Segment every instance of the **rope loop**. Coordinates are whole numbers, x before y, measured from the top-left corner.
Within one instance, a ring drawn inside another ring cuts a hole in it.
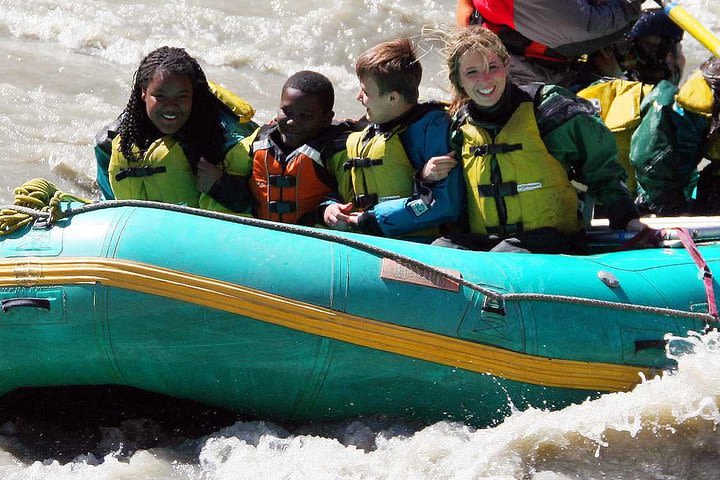
[[[0,236],[8,235],[23,228],[38,218],[43,217],[47,218],[48,225],[52,225],[64,217],[60,202],[67,201],[73,201],[88,204],[93,201],[61,192],[56,185],[46,179],[36,178],[25,182],[22,186],[15,188],[13,207],[7,207],[0,210]]]

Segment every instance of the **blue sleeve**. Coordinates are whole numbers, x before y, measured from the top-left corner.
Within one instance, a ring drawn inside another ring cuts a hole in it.
[[[96,180],[100,190],[105,200],[113,200],[115,199],[109,180],[109,172],[108,174],[110,156],[109,153],[104,150],[99,146],[95,146],[94,150],[95,154],[97,168],[96,173]]]
[[[100,190],[105,200],[114,200],[115,198],[109,180],[109,165],[112,152],[112,141],[117,135],[120,122],[120,116],[113,121],[102,127],[95,137],[95,141],[94,152],[96,160],[96,180]]]
[[[437,226],[441,224],[456,221],[462,210],[462,203],[465,198],[460,169],[455,167],[447,178],[428,186],[432,196],[429,204],[425,203],[428,199],[418,191],[411,197],[382,202],[374,207],[374,216],[380,229],[385,236],[392,237]],[[414,169],[419,170],[431,157],[449,154],[452,150],[449,141],[450,120],[443,110],[435,110],[428,113],[410,125],[400,136],[404,148]]]

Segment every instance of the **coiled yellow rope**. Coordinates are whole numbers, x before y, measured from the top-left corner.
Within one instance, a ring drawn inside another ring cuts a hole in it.
[[[61,192],[56,185],[49,181],[41,178],[36,178],[26,182],[14,190],[15,198],[13,205],[20,207],[28,208],[49,214],[48,223],[52,224],[63,216],[59,205],[63,201],[75,201],[88,204],[93,201]],[[37,216],[9,208],[3,208],[0,212],[0,236],[10,234],[33,222]]]

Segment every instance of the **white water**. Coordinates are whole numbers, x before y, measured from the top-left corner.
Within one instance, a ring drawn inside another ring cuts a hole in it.
[[[27,435],[36,419],[32,414],[10,418],[1,411],[0,478],[5,479],[285,479],[385,478],[436,479],[673,479],[720,478],[720,440],[715,430],[720,418],[720,337],[713,335],[694,340],[695,351],[679,358],[678,373],[644,383],[630,393],[610,395],[556,412],[533,410],[515,413],[499,426],[477,431],[461,424],[439,423],[423,429],[376,420],[324,426],[288,427],[258,421],[232,424],[190,437],[183,443],[156,441],[150,450],[130,448],[132,429],[152,435],[153,429],[139,421],[122,426],[100,423],[102,442],[86,449],[69,430],[48,439],[79,456],[73,461],[53,461],[53,448],[35,447],[49,435]],[[209,78],[236,91],[256,107],[258,122],[269,120],[275,112],[281,86],[287,76],[304,67],[319,70],[335,82],[338,116],[358,117],[363,111],[354,99],[357,86],[351,63],[358,53],[377,42],[407,34],[420,42],[426,72],[421,90],[424,98],[447,99],[440,57],[432,43],[420,37],[421,26],[452,24],[455,0],[402,2],[398,0],[198,0],[145,2],[85,0],[0,0],[0,201],[11,202],[13,189],[32,177],[46,177],[68,192],[97,198],[91,137],[104,123],[114,118],[126,103],[133,72],[144,54],[161,45],[183,46],[200,61]],[[720,32],[720,5],[714,0],[689,0],[683,4],[713,31]],[[708,56],[697,42],[687,37],[684,43],[690,71]],[[91,413],[84,405],[64,413],[79,422]]]
[[[234,424],[202,438],[188,441],[180,447],[140,450],[129,456],[110,454],[101,459],[85,455],[63,465],[51,460],[24,463],[5,452],[0,452],[0,477],[4,479],[181,479],[194,480],[227,479],[452,479],[716,479],[720,462],[716,457],[720,443],[716,430],[720,417],[718,402],[720,395],[720,335],[714,334],[675,342],[675,347],[692,353],[679,356],[679,368],[676,373],[649,380],[628,393],[611,394],[554,412],[535,410],[514,413],[497,427],[477,430],[460,424],[441,422],[413,433],[402,425],[385,425],[383,431],[377,424],[356,422],[335,426],[331,435],[291,434],[279,426],[259,421]]]

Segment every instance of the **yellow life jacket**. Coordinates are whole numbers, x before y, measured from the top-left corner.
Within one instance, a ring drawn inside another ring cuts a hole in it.
[[[676,97],[676,101],[683,109],[709,117],[713,114],[714,100],[713,91],[704,78],[701,71],[699,70],[692,74],[684,84],[680,87]]]
[[[386,199],[393,198],[404,198],[412,195],[414,183],[413,177],[414,172],[398,134],[403,131],[407,125],[403,124],[385,133],[374,133],[372,124],[367,127],[362,131],[351,133],[346,142],[348,159],[344,165],[344,170],[349,173],[350,181],[346,183],[350,191],[340,192],[346,201],[352,201],[357,209],[367,209]]]
[[[636,175],[629,158],[631,141],[631,137],[641,120],[640,111],[640,105],[644,97],[652,91],[653,85],[635,81],[617,79],[611,81],[603,82],[592,85],[580,91],[577,95],[590,101],[594,106],[607,127],[614,135],[618,149],[618,160],[626,170],[628,175],[627,186],[631,193],[635,194],[637,187]]]
[[[143,158],[139,161],[128,162],[120,150],[120,135],[114,138],[112,144],[112,152],[108,169],[110,183],[116,199],[130,199],[149,200],[197,207],[200,194],[197,188],[196,177],[180,143],[170,135],[165,135],[151,144]],[[138,147],[133,147],[135,151],[139,153]]]
[[[461,154],[468,199],[468,212],[471,231],[475,233],[491,233],[503,236],[550,226],[564,233],[577,233],[583,228],[578,213],[579,200],[562,164],[549,153],[540,135],[532,102],[523,102],[494,139],[487,130],[473,123],[469,117],[462,121],[459,129],[462,134],[462,145]]]
[[[238,121],[242,123],[251,121],[255,111],[251,105],[241,98],[229,90],[221,86],[210,81],[208,81],[209,88],[213,95],[229,108],[238,117]]]
[[[705,80],[700,69],[692,74],[684,84],[680,88],[676,98],[677,104],[686,110],[708,117],[712,116],[715,106],[714,95],[712,89]],[[704,157],[715,162],[720,160],[720,135],[715,134],[708,137]]]
[[[135,199],[161,201],[226,212],[231,212],[210,196],[197,190],[196,176],[192,169],[180,143],[171,136],[165,136],[155,141],[148,149],[142,161],[129,163],[119,149],[119,135],[113,139],[109,171],[109,180],[116,199]],[[211,92],[237,116],[239,124],[250,122],[255,112],[252,106],[231,91],[215,83],[208,81]],[[230,174],[244,174],[238,166],[242,164],[243,151],[239,142],[229,149],[224,158],[224,168]],[[140,153],[137,147],[133,145],[133,151]]]

